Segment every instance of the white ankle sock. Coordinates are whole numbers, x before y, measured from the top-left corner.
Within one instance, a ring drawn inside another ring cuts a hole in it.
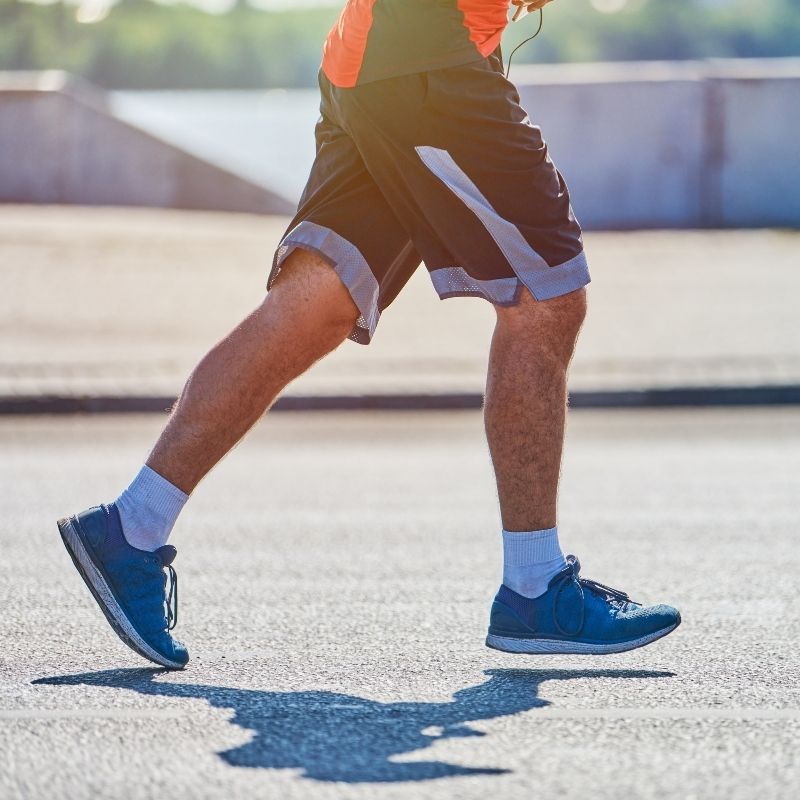
[[[119,511],[124,537],[130,545],[142,550],[154,551],[166,543],[179,514],[188,499],[187,495],[145,464],[131,483],[114,503]]]
[[[559,544],[557,527],[545,530],[525,532],[502,531],[504,556],[503,583],[512,590],[528,598],[534,598],[544,594],[551,579],[567,564]]]

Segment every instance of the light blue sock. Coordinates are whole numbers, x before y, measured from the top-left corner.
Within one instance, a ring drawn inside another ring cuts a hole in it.
[[[526,598],[535,598],[545,593],[550,580],[567,564],[559,544],[557,527],[545,530],[524,532],[511,532],[502,530],[504,552],[503,583],[509,588]]]
[[[145,464],[129,486],[122,493],[115,503],[119,513],[125,539],[132,546],[142,550],[155,551],[166,543],[179,514],[188,499],[187,495]]]

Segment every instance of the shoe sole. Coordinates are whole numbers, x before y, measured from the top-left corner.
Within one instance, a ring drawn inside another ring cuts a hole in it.
[[[665,636],[677,628],[680,621],[671,626],[633,640],[608,644],[594,643],[586,643],[574,641],[549,639],[528,639],[498,636],[489,634],[486,640],[486,646],[504,652],[520,654],[564,654],[587,655],[603,655],[624,652],[645,646]]]
[[[141,656],[168,669],[179,670],[185,668],[185,664],[173,661],[158,653],[139,635],[120,605],[102,573],[98,568],[84,544],[72,518],[63,518],[57,524],[62,540],[76,568],[114,631],[125,644]]]

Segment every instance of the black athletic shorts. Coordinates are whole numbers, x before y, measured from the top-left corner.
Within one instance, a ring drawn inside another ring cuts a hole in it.
[[[495,54],[473,63],[377,81],[353,88],[336,88],[320,72],[321,116],[316,127],[316,158],[296,214],[277,249],[268,282],[270,288],[288,255],[298,247],[313,251],[330,263],[349,291],[361,314],[350,338],[367,345],[383,310],[390,304],[423,260],[440,297],[478,296],[498,305],[515,305],[524,285],[540,301],[578,290],[590,281],[579,226],[573,214],[566,184],[550,159],[540,131],[520,106],[516,88],[503,76],[501,59]]]

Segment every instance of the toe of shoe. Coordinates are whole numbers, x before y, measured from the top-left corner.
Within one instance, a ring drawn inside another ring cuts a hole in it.
[[[175,639],[167,633],[164,632],[155,639],[151,639],[149,643],[156,651],[160,657],[159,661],[164,666],[171,669],[181,669],[189,662],[189,654],[187,648],[182,643]]]
[[[647,617],[648,625],[654,631],[677,627],[681,621],[681,616],[679,611],[675,607],[665,604],[659,604],[643,609]]]
[[[171,652],[170,659],[176,663],[182,668],[188,663],[189,657],[188,648],[180,642],[176,640],[172,640]]]

